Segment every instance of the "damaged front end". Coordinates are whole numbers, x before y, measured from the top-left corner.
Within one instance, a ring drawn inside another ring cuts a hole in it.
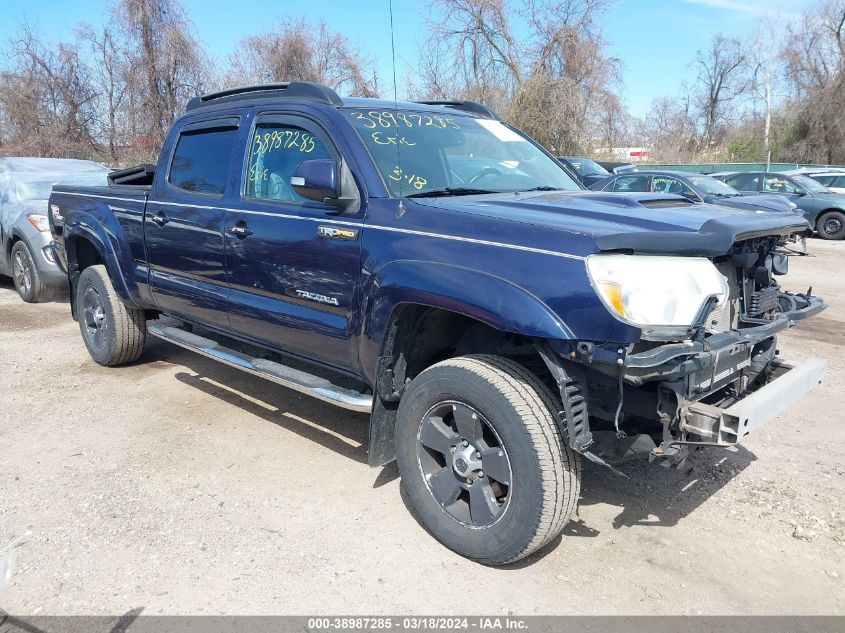
[[[702,302],[690,327],[642,327],[640,341],[628,345],[589,341],[549,341],[540,345],[541,354],[560,388],[570,445],[592,460],[610,465],[645,458],[669,466],[682,464],[690,446],[733,446],[761,425],[778,415],[819,384],[826,362],[818,358],[796,365],[777,356],[776,334],[828,307],[810,290],[795,294],[784,291],[775,279],[788,271],[790,235],[753,237],[735,242],[724,254],[707,257],[724,280],[722,288]],[[567,409],[568,395],[575,385],[584,402],[575,420]],[[626,307],[614,291],[608,294],[607,304],[622,313]]]

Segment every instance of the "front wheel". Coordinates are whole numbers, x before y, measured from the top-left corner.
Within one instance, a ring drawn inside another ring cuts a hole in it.
[[[77,317],[84,342],[92,358],[100,365],[113,366],[135,361],[142,354],[146,331],[144,311],[126,306],[117,295],[112,286],[104,265],[95,265],[85,269],[80,276],[75,297]]]
[[[551,394],[537,378],[521,365],[501,357],[478,355],[452,359],[434,365],[415,378],[406,391],[399,406],[395,435],[397,460],[403,484],[411,504],[424,525],[447,547],[468,558],[490,565],[505,564],[527,556],[559,535],[577,502],[580,483],[580,462],[561,435]]]
[[[32,254],[26,243],[21,240],[14,244],[11,253],[12,274],[15,288],[22,300],[28,303],[34,303],[47,301],[53,297],[54,291],[48,287],[42,282]]]
[[[821,215],[817,222],[817,231],[820,237],[829,240],[838,240],[845,239],[845,213],[838,211],[830,211]]]

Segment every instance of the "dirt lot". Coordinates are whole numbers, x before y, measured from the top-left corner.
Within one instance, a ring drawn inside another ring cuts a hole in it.
[[[829,311],[781,337],[782,355],[793,358],[826,357],[830,363],[825,383],[800,404],[753,436],[738,451],[698,451],[679,472],[646,465],[626,466],[628,480],[587,465],[578,516],[568,525],[565,536],[535,556],[509,568],[487,569],[454,555],[430,538],[405,508],[395,466],[372,471],[365,463],[366,419],[311,400],[163,343],[150,341],[142,361],[121,369],[105,369],[91,362],[66,304],[26,305],[4,281],[0,289],[0,547],[30,527],[32,533],[19,548],[12,582],[0,605],[14,614],[153,613],[547,614],[552,613],[845,614],[845,431],[843,425],[845,362],[845,243],[811,242],[812,257],[794,259],[786,287],[803,291],[810,285],[830,302]]]

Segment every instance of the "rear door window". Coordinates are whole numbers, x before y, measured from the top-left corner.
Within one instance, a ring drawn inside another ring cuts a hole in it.
[[[790,194],[800,193],[801,189],[790,180],[782,176],[776,175],[767,175],[764,179],[764,191],[768,192]]]
[[[738,190],[743,191],[759,191],[760,178],[759,175],[749,174],[737,174],[726,179],[726,182]]]
[[[697,199],[698,197],[690,187],[677,178],[661,176],[653,176],[651,191],[662,193],[688,196]]]
[[[630,176],[623,176],[616,179],[613,187],[613,191],[622,192],[649,192],[648,181],[649,175],[632,175]]]
[[[232,172],[232,160],[236,147],[238,135],[238,127],[221,123],[221,127],[203,127],[199,129],[188,129],[180,135],[171,161],[168,182],[184,191],[219,196],[224,193]]]

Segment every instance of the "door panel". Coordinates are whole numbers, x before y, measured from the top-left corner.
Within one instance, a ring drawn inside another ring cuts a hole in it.
[[[150,269],[150,282],[156,302],[162,310],[175,315],[215,325],[229,325],[226,314],[228,289],[224,266],[224,254],[223,231],[225,212],[220,210],[185,207],[163,201],[155,201],[147,204],[145,229]],[[166,223],[154,223],[153,216],[165,219]]]
[[[150,285],[159,308],[168,313],[210,325],[228,326],[228,288],[226,276],[223,231],[226,211],[219,207],[227,190],[231,187],[231,167],[238,140],[238,119],[230,117],[188,124],[184,126],[175,142],[170,162],[152,192],[145,214],[145,237],[150,269]]]
[[[355,372],[357,363],[355,310],[361,263],[359,214],[337,215],[337,208],[299,197],[290,187],[290,175],[302,160],[329,158],[337,160],[341,157],[318,125],[305,119],[276,115],[258,119],[246,168],[245,194],[237,206],[239,210],[227,212],[224,231],[229,287],[229,317],[232,329],[242,335],[275,348]],[[351,229],[342,240],[319,227]],[[235,234],[229,230],[236,226],[245,228],[247,234]]]

